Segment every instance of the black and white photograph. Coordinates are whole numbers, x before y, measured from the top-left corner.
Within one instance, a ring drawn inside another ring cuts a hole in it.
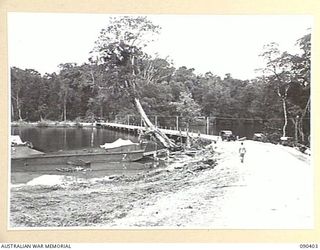
[[[9,149],[8,230],[67,229],[294,229],[314,229],[314,179],[311,115],[312,110],[311,89],[311,62],[313,17],[306,15],[191,15],[48,13],[24,12],[9,12],[7,16],[9,72]]]

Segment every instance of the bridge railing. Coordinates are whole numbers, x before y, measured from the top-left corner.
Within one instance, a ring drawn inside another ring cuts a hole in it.
[[[148,115],[148,117],[153,124],[157,127],[162,129],[166,129],[186,131],[197,133],[206,134],[210,134],[210,133],[215,122],[213,117],[193,117],[192,120],[179,116],[166,116]],[[112,122],[129,125],[142,126],[146,126],[140,116],[133,115],[129,115],[123,116],[117,115]]]

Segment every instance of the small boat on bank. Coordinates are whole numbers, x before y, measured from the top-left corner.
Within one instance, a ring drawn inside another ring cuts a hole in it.
[[[98,148],[89,148],[74,150],[66,150],[55,152],[46,153],[33,149],[27,143],[23,142],[16,136],[11,139],[11,171],[24,171],[33,169],[37,171],[56,169],[59,166],[69,166],[90,168],[91,163],[118,162],[127,162],[140,160],[142,158],[145,151],[145,146],[143,145],[126,140],[119,139],[112,143],[107,143]]]

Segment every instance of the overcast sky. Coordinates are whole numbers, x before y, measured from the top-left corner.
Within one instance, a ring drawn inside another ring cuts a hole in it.
[[[148,52],[157,53],[162,57],[169,57],[174,63],[175,67],[185,66],[195,69],[197,73],[204,73],[210,71],[215,74],[222,76],[229,72],[234,78],[246,79],[256,77],[255,69],[262,67],[263,63],[259,55],[262,51],[263,45],[272,42],[278,42],[281,49],[294,53],[298,52],[295,46],[296,40],[305,35],[312,26],[313,20],[311,16],[275,16],[261,16],[193,15],[153,15],[148,17],[156,24],[162,27],[158,40],[149,46]],[[102,14],[70,14],[26,13],[8,13],[9,54],[9,65],[24,69],[29,68],[37,70],[42,74],[57,71],[57,65],[61,63],[74,62],[80,64],[86,62],[101,29],[107,25],[109,16]]]

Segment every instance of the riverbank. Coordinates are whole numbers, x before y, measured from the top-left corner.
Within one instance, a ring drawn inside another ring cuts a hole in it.
[[[41,176],[25,185],[11,186],[10,226],[15,227],[88,227],[121,228],[222,228],[230,229],[235,228],[310,228],[313,224],[313,169],[310,163],[310,157],[305,155],[294,149],[278,145],[250,141],[246,141],[247,153],[245,163],[241,165],[237,152],[240,142],[219,142],[215,153],[204,152],[193,157],[184,155],[180,158],[168,163],[166,167],[162,168],[151,169],[143,174],[137,174],[130,176],[120,175],[89,179],[66,177]],[[55,181],[48,185],[48,178]]]
[[[34,127],[60,127],[64,128],[69,127],[97,127],[99,123],[95,122],[86,122],[66,121],[54,121],[47,120],[43,121],[33,122],[17,121],[13,121],[9,124],[13,127],[29,127],[27,126]]]

